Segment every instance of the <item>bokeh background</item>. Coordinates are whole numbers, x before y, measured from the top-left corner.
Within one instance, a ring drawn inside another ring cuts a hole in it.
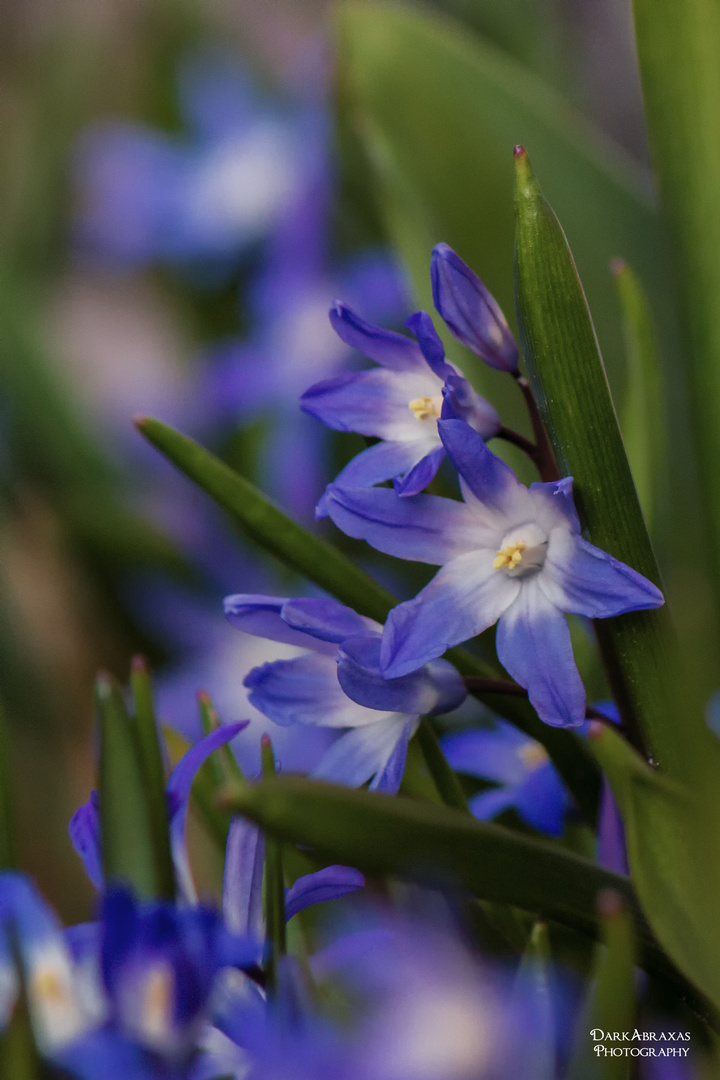
[[[323,487],[363,444],[357,436],[331,437],[296,409],[298,394],[322,376],[359,362],[331,334],[325,313],[335,295],[354,304],[367,318],[398,328],[419,304],[429,307],[429,249],[449,241],[487,282],[512,320],[512,145],[526,141],[544,187],[564,222],[587,289],[619,408],[626,384],[620,315],[607,263],[613,255],[627,257],[652,291],[666,374],[666,406],[672,431],[688,423],[662,235],[657,231],[628,0],[450,0],[418,6],[353,5],[339,14],[332,4],[305,0],[1,0],[0,64],[0,698],[12,736],[9,757],[17,799],[22,864],[67,920],[83,919],[92,898],[67,836],[67,822],[93,785],[92,684],[98,668],[126,680],[131,656],[145,654],[157,672],[161,717],[191,738],[197,729],[195,691],[209,690],[224,721],[245,718],[242,676],[260,660],[223,623],[221,597],[232,591],[297,592],[302,588],[244,543],[208,501],[160,460],[132,429],[132,416],[149,412],[195,435],[307,524]],[[693,470],[681,447],[671,466],[684,477],[670,516],[651,491],[655,538],[690,634],[703,615],[703,583],[684,562],[674,520],[691,528],[695,506]],[[460,362],[518,428],[524,424],[520,404],[492,372],[475,370],[465,356]],[[457,130],[437,120],[446,110],[444,70],[458,50],[466,66],[452,82]],[[442,47],[431,46],[411,19],[434,13]],[[423,577],[420,571],[392,586],[408,595]]]

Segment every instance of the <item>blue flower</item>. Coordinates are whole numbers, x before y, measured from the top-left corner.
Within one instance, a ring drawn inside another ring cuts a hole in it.
[[[542,746],[504,721],[497,721],[492,728],[468,730],[447,735],[442,740],[442,747],[449,764],[458,772],[495,782],[498,786],[471,797],[469,805],[474,815],[482,820],[490,820],[508,808],[514,808],[521,819],[534,828],[554,836],[560,836],[563,832],[566,814],[572,803],[558,773]]]
[[[527,692],[541,719],[554,726],[578,727],[584,721],[586,694],[574,661],[565,612],[602,619],[635,610],[659,607],[664,602],[661,592],[643,576],[583,539],[573,502],[570,478],[551,483],[533,483],[528,489],[518,481],[511,469],[489,451],[480,436],[461,420],[439,420],[440,436],[462,480],[465,503],[427,495],[401,499],[388,489],[346,490],[331,486],[327,501],[328,513],[343,531],[387,553],[443,567],[419,596],[393,609],[384,629],[380,664],[383,675],[392,679],[403,676],[498,622],[497,652],[506,670]]]
[[[498,304],[479,278],[447,244],[438,244],[433,251],[431,265],[432,290],[435,307],[456,338],[491,367],[517,375],[519,357],[517,345]]]
[[[422,491],[433,478],[446,453],[436,427],[443,410],[443,395],[449,395],[455,415],[460,414],[487,440],[500,430],[500,419],[494,408],[471,388],[465,379],[446,361],[443,346],[428,315],[419,311],[406,324],[416,335],[417,341],[370,324],[338,300],[330,310],[330,321],[337,335],[347,345],[358,349],[381,366],[370,370],[348,373],[316,383],[300,398],[303,410],[338,431],[352,431],[382,440],[359,454],[335,479],[341,487],[368,487],[392,478],[397,494],[408,496]],[[324,516],[322,499],[316,514]]]
[[[464,685],[456,670],[444,660],[429,664],[402,679],[386,680],[380,670],[381,626],[332,599],[287,599],[241,594],[226,598],[224,611],[232,624],[243,631],[289,644],[302,645],[309,651],[294,659],[265,664],[251,671],[245,680],[251,703],[279,725],[298,724],[348,730],[327,751],[310,775],[350,786],[359,786],[370,780],[370,788],[396,792],[403,772],[408,742],[418,725],[421,714],[454,710],[466,696]]]
[[[182,264],[200,260],[230,267],[243,249],[267,235],[301,187],[312,181],[317,145],[324,140],[324,119],[313,106],[289,116],[260,98],[244,70],[231,55],[218,50],[194,53],[180,69],[180,109],[190,134],[183,139],[130,122],[100,124],[86,131],[78,149],[76,171],[81,207],[77,241],[82,251],[120,268],[141,266],[154,261]]]

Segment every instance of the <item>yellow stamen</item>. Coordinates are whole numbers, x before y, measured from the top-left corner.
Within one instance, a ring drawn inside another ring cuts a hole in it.
[[[34,975],[31,981],[30,992],[31,996],[45,1001],[58,1003],[64,1001],[67,996],[66,988],[56,971],[51,968],[41,968]]]
[[[438,419],[441,414],[441,403],[440,399],[424,396],[410,401],[408,407],[418,420],[423,421],[432,418]]]
[[[546,751],[543,746],[538,743],[532,742],[519,747],[518,755],[521,759],[528,770],[533,771],[548,760],[548,756]]]
[[[507,546],[499,550],[493,563],[493,569],[514,569],[522,561],[522,554],[525,550],[527,545],[522,541],[518,541],[513,544]]]

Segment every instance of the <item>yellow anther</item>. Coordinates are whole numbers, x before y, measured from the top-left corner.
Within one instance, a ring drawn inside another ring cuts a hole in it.
[[[432,418],[438,419],[441,414],[442,399],[423,396],[410,401],[408,407],[418,420],[423,421]]]
[[[522,540],[503,548],[498,551],[493,563],[493,569],[514,569],[522,560],[522,554],[525,550],[527,545]]]
[[[150,972],[145,985],[143,997],[143,1018],[144,1026],[148,1034],[157,1037],[161,1037],[167,1029],[171,1021],[174,999],[174,981],[172,973],[167,967],[163,965]]]
[[[31,995],[48,1002],[59,1002],[64,1001],[67,995],[66,988],[56,971],[51,968],[41,968],[34,975],[31,981],[30,991]]]
[[[528,770],[533,771],[548,760],[548,756],[546,751],[543,746],[538,743],[530,742],[520,747],[518,751],[518,755]]]

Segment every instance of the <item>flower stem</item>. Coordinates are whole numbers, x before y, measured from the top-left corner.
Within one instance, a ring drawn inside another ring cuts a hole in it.
[[[449,765],[435,734],[427,718],[423,718],[420,723],[417,734],[418,742],[423,753],[427,767],[442,799],[447,806],[467,812],[468,808],[466,799],[459,781],[454,771]]]
[[[542,480],[547,483],[560,479],[561,475],[546,431],[543,422],[541,414],[532,390],[527,380],[523,375],[518,374],[513,376],[524,397],[532,427],[535,441],[534,453],[531,455],[537,466]]]

